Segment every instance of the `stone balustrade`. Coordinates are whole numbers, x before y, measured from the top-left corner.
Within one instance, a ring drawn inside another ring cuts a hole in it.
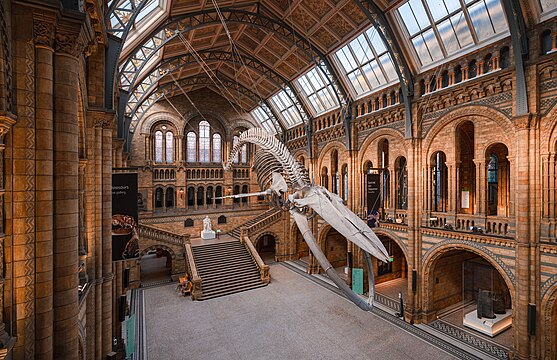
[[[244,244],[258,267],[260,272],[261,280],[263,283],[268,284],[270,281],[269,266],[264,263],[252,242],[250,238],[246,235],[243,230],[240,238],[240,242]]]
[[[186,263],[186,267],[187,273],[193,285],[192,292],[192,299],[196,300],[202,297],[203,294],[202,289],[202,279],[198,274],[193,254],[192,248],[190,243],[185,243]]]

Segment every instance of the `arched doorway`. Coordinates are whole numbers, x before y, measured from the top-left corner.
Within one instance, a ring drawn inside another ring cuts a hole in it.
[[[347,280],[347,274],[345,271],[348,265],[347,260],[347,254],[348,244],[346,238],[333,228],[329,228],[322,243],[323,245],[325,255],[333,267],[340,276],[343,279]]]
[[[396,241],[392,238],[390,236],[379,233],[377,235],[385,247],[392,260],[391,262],[387,263],[374,259],[375,282],[377,294],[390,298],[392,300],[398,301],[399,292],[401,294],[404,301],[406,301],[408,292],[407,263],[406,257],[404,252]]]
[[[275,250],[276,240],[274,235],[270,234],[266,234],[256,239],[256,248],[259,254],[263,260],[274,260],[275,254]]]
[[[551,320],[552,328],[550,329],[546,329],[546,331],[550,331],[552,335],[551,344],[551,348],[552,360],[553,360],[557,359],[557,301],[555,301],[553,305],[553,309],[551,315]]]
[[[142,284],[167,281],[171,281],[172,265],[172,255],[168,250],[160,247],[153,247],[144,251],[143,255],[140,258],[140,279]]]
[[[294,232],[296,244],[296,250],[297,258],[300,259],[304,259],[308,257],[309,257],[309,248],[302,235],[297,226],[294,226],[295,229]]]
[[[439,252],[431,257],[424,267],[424,286],[426,321],[431,322],[438,320],[473,332],[476,336],[486,338],[496,342],[506,347],[511,347],[513,343],[512,334],[512,321],[513,305],[507,277],[501,273],[490,261],[489,257],[468,249],[453,249]],[[484,324],[498,323],[487,329]]]

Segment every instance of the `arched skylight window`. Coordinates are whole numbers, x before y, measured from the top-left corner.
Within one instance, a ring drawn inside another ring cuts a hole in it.
[[[281,89],[281,91],[271,98],[270,101],[279,114],[287,128],[290,128],[298,124],[302,123],[302,119],[295,105],[285,91]]]
[[[473,48],[473,46],[492,39],[497,35],[507,34],[508,28],[500,0],[410,0],[398,8],[399,20],[404,26],[409,36],[419,62],[424,66],[444,59],[464,48]]]
[[[216,132],[213,136],[212,141],[213,141],[212,146],[213,155],[212,153],[213,162],[216,163],[220,163],[222,159],[221,152],[222,146],[221,135],[217,133]]]
[[[186,139],[186,143],[187,161],[190,162],[196,162],[197,160],[196,155],[196,143],[197,137],[195,133],[190,131],[187,135]]]
[[[172,163],[173,161],[173,154],[174,144],[173,133],[169,131],[166,134],[166,162],[168,163]]]
[[[265,110],[260,106],[256,107],[251,113],[251,114],[263,127],[267,132],[274,134],[276,134],[276,131],[274,126],[272,122],[273,121]]]
[[[199,125],[199,162],[205,163],[210,161],[210,136],[209,138],[210,130],[210,124],[206,121],[201,121]]]
[[[358,97],[385,85],[392,83],[398,79],[393,63],[382,40],[373,26],[367,30],[335,53],[342,69],[347,77],[352,88]]]
[[[155,134],[155,162],[158,163],[162,163],[163,161],[163,136],[162,131],[156,131]]]
[[[307,99],[313,110],[314,115],[319,114],[338,106],[338,100],[332,87],[323,76],[322,72],[318,68],[314,68],[298,79],[297,82]]]

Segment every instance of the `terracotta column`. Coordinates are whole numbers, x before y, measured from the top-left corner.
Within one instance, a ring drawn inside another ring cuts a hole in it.
[[[103,158],[102,145],[103,147],[102,126],[103,118],[95,120],[94,135],[94,141],[92,145],[95,149],[95,228],[95,280],[94,284],[95,288],[95,301],[96,305],[95,310],[95,351],[98,356],[104,355],[103,350],[103,335],[104,337],[103,315],[103,232],[102,228],[103,224],[103,193],[103,170],[102,166]]]
[[[79,219],[78,202],[78,173],[79,169],[78,150],[79,127],[78,123],[79,69],[79,59],[83,48],[80,42],[80,24],[63,22],[57,26],[54,60],[54,106],[55,110],[54,119],[54,237],[53,253],[54,263],[53,269],[54,283],[54,317],[53,322],[54,358],[67,359],[78,359],[78,298],[77,294],[78,278],[78,223]]]
[[[112,283],[113,276],[112,269],[112,165],[112,118],[103,123],[102,136],[102,250],[103,277],[102,302],[102,315],[103,319],[102,324],[102,355],[104,356],[112,350],[112,338],[113,334],[112,323],[112,300],[113,296]]]
[[[36,90],[36,117],[35,121],[36,131],[36,137],[39,141],[36,145],[36,191],[37,197],[36,220],[36,291],[35,298],[36,303],[35,356],[44,359],[52,359],[53,355],[53,291],[53,209],[53,158],[53,89],[53,45],[55,25],[55,19],[35,14],[34,23]]]

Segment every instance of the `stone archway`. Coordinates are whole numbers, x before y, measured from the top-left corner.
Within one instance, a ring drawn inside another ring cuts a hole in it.
[[[141,251],[139,259],[140,259],[140,278],[142,282],[147,281],[152,281],[156,279],[164,280],[164,273],[168,273],[168,280],[173,279],[180,275],[177,262],[177,257],[174,251],[170,248],[161,244],[156,244],[148,247]],[[164,256],[164,260],[160,259]]]
[[[278,241],[278,236],[271,232],[265,232],[257,236],[255,240],[254,245],[257,251],[263,260],[267,260],[272,259],[274,260],[276,253],[276,248]]]
[[[547,281],[552,284],[546,291],[541,303],[542,325],[543,340],[542,341],[542,358],[545,360],[557,360],[557,275],[555,275]]]
[[[431,248],[423,257],[423,280],[422,285],[424,322],[432,322],[440,318],[458,327],[464,327],[464,317],[472,316],[477,317],[474,311],[478,310],[479,296],[480,290],[486,290],[494,294],[503,308],[502,316],[506,316],[510,319],[514,318],[514,287],[513,282],[514,276],[499,258],[485,247],[475,244],[457,243],[446,241]],[[511,324],[511,328],[492,338],[496,342],[508,347],[512,346],[514,336]],[[496,302],[490,303],[495,306]]]

